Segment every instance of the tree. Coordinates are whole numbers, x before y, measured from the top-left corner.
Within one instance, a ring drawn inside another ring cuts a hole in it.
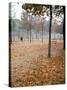
[[[36,39],[39,39],[39,33],[42,29],[42,21],[40,16],[35,16],[36,18],[34,21],[34,28],[36,32]]]
[[[32,20],[32,16],[30,16],[30,43],[31,41],[31,26]]]
[[[42,19],[42,44],[43,42],[43,28],[44,24],[43,26],[44,23]]]
[[[23,26],[23,27],[27,33],[27,38],[29,41],[29,32],[30,24],[29,15],[25,12],[23,12],[21,17],[23,24],[22,22]]]
[[[29,25],[30,37],[30,43],[31,41],[31,27],[32,19],[32,15],[30,15],[32,7],[32,5],[30,4],[23,4],[22,7],[24,9],[28,12],[26,13],[29,13],[29,23],[30,21]]]
[[[9,43],[13,42],[12,41],[11,29],[11,3],[9,3]]]
[[[63,38],[64,42],[63,47],[65,51],[65,6],[63,6],[63,11],[64,15],[63,24]]]
[[[49,42],[48,53],[48,57],[52,56],[51,55],[51,29],[52,17],[52,6],[50,5],[43,5],[39,4],[41,5],[37,4],[26,4],[22,5],[22,8],[26,10],[28,13],[32,13],[32,15],[33,15],[37,16],[35,15],[44,16],[44,12],[46,12],[48,15],[49,13],[47,13],[47,11],[49,7],[50,9],[50,18],[49,31]],[[42,42],[43,40],[43,23],[42,25]],[[31,32],[31,28],[30,26],[30,30]]]
[[[49,42],[48,53],[48,57],[51,57],[51,31],[52,19],[52,6],[50,4],[50,18],[49,31]]]
[[[64,40],[63,45],[63,49],[65,49],[65,6],[55,6],[55,12],[56,16],[58,16],[59,17],[61,13],[64,17],[62,17],[63,21],[63,42]]]

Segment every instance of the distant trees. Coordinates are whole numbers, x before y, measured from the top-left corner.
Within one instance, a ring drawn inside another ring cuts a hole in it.
[[[26,30],[27,34],[27,38],[31,43],[31,30],[32,20],[32,16],[27,13],[28,12],[23,12],[22,15],[21,19],[22,19],[23,24],[23,28]],[[30,38],[29,36],[30,34]]]
[[[44,17],[44,14],[46,13],[48,17],[49,16],[50,17],[50,20],[49,20],[49,44],[48,44],[48,57],[51,57],[51,27],[52,27],[52,18],[53,18],[53,13],[54,15],[59,17],[61,13],[65,13],[65,11],[64,10],[66,9],[63,7],[62,6],[42,5],[41,4],[24,4],[22,5],[22,8],[26,10],[26,12],[29,13],[32,19],[32,15],[34,15],[34,16],[40,16],[41,17],[41,16]],[[43,26],[44,26],[44,19],[43,18],[42,19],[40,18],[39,21],[36,21],[36,23],[40,21],[41,22],[35,25],[37,32],[36,32],[36,35],[37,35],[37,33],[39,30],[38,29],[41,29],[42,30],[42,42],[43,42],[43,30],[44,30],[44,27]],[[64,46],[65,46],[65,26],[64,26],[65,25],[65,17],[63,21],[63,40],[64,40]],[[31,21],[30,21],[30,42],[31,42]],[[41,28],[39,28],[39,26],[38,25],[41,25]],[[41,19],[41,21],[40,20]],[[63,11],[64,11],[64,12]],[[30,19],[31,20],[31,19]]]
[[[13,30],[14,34],[14,42],[15,40],[16,33],[15,30],[15,26],[16,24],[14,20],[13,19],[12,25],[13,23],[13,28],[14,32]]]
[[[43,35],[44,27],[43,29],[44,24],[44,20],[42,18],[41,22],[42,32],[42,44],[43,42]]]
[[[51,28],[52,16],[52,6],[47,5],[49,6],[44,5],[32,4],[25,4],[21,6],[23,7],[21,8],[25,9],[28,13],[32,13],[31,14],[36,16],[36,15],[40,16],[44,16],[44,12],[46,12],[49,7],[50,9],[50,18],[49,31],[49,42],[48,53],[48,57],[52,56],[50,55],[51,53]],[[42,43],[43,41],[43,21],[42,23]],[[30,26],[30,32],[31,30],[31,24]],[[31,42],[31,37],[30,39]],[[31,32],[30,35],[31,36]]]
[[[35,16],[36,18],[33,23],[33,26],[36,33],[36,39],[39,39],[41,35],[40,32],[41,34],[42,28],[42,21],[40,17],[41,16]],[[40,35],[39,36],[39,34],[40,34]]]
[[[29,35],[30,23],[29,17],[28,13],[24,12],[23,12],[21,17],[22,21],[22,25],[25,30],[27,33],[27,38],[29,41]]]
[[[65,6],[55,6],[55,12],[56,16],[60,17],[60,15],[64,16],[60,18],[62,18],[63,19],[62,23],[63,21],[63,42],[64,40],[63,45],[63,49],[65,49]]]

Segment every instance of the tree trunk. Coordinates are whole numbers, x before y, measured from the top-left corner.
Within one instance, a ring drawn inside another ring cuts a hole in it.
[[[10,44],[12,41],[12,37],[11,26],[11,19],[9,19],[9,40]]]
[[[11,28],[11,19],[9,19],[9,54],[10,52],[9,57],[9,87],[11,87],[11,45],[12,41]]]
[[[31,23],[30,25],[30,44],[31,42]]]
[[[13,25],[14,32],[14,42],[15,40],[15,21],[13,21],[13,22],[14,27]]]
[[[48,57],[51,57],[51,32],[52,20],[52,6],[50,4],[50,18],[49,31],[49,40],[48,53]]]
[[[63,11],[64,15],[63,24],[63,48],[65,51],[65,6],[63,6]]]
[[[11,34],[11,19],[9,19],[9,87],[11,87],[11,45],[12,41]]]
[[[42,44],[43,42],[43,21],[42,23]]]
[[[18,35],[18,40],[20,40],[20,30],[17,31]]]
[[[37,30],[36,32],[36,41],[37,39]]]
[[[29,40],[29,30],[27,28],[27,40]]]
[[[31,21],[32,17],[31,15],[30,22],[30,44],[31,42],[31,25],[32,21],[31,23],[32,19]]]
[[[15,28],[14,30],[14,42],[15,40]]]

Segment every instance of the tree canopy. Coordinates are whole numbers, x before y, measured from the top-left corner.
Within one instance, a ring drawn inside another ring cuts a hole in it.
[[[49,7],[49,5],[45,5],[37,4],[23,4],[22,7],[24,9],[29,13],[32,13],[32,15],[40,15],[44,16],[44,12],[46,12],[46,11]]]

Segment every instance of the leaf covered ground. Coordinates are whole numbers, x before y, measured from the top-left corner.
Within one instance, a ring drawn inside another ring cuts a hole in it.
[[[52,50],[51,54],[52,54],[51,58],[48,58],[48,43],[46,42],[47,43],[36,42],[32,43],[26,42],[13,42],[11,45],[11,85],[12,87],[27,86],[45,85],[61,84],[64,84],[65,82],[65,70],[64,51],[62,47],[63,43],[59,41],[55,44],[53,41],[53,48],[50,50]]]

